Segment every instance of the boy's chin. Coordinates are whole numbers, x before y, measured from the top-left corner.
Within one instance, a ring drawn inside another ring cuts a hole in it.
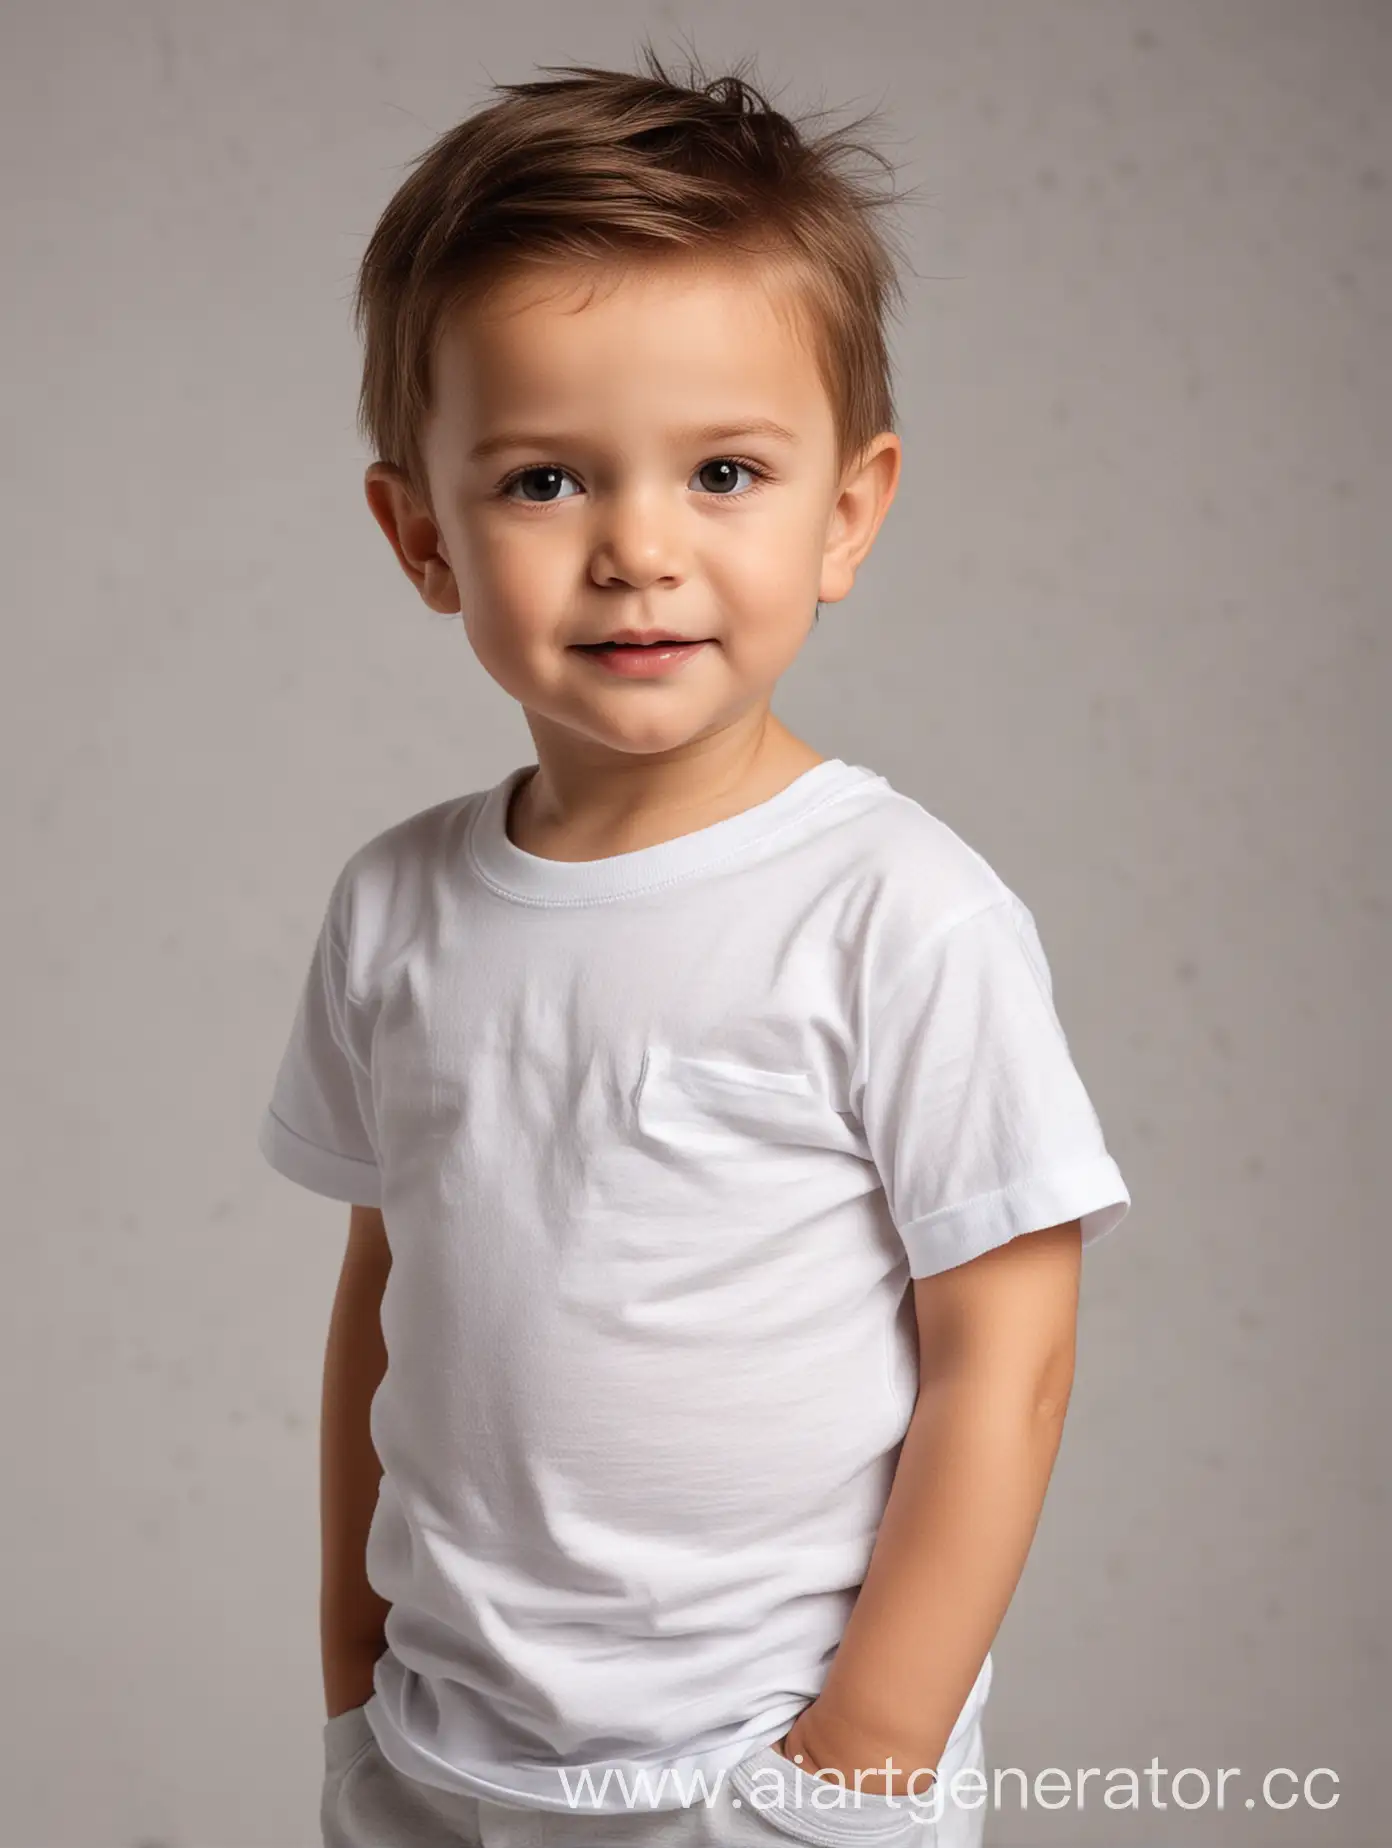
[[[664,711],[658,712],[658,701],[633,702],[629,711],[614,710],[615,702],[606,699],[593,713],[549,712],[533,707],[523,707],[533,736],[592,753],[596,747],[624,756],[654,758],[676,755],[739,722],[726,711],[715,712],[693,701],[680,708],[663,700]]]

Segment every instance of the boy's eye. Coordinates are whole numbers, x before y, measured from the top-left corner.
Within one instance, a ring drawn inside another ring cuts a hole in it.
[[[733,491],[736,477],[741,470],[759,480],[763,473],[752,465],[733,458],[716,458],[701,465],[693,479],[703,481],[703,485],[716,495],[727,495]]]
[[[561,483],[575,479],[568,471],[553,465],[532,465],[513,474],[502,483],[499,491],[503,498],[521,500],[529,504],[548,504],[560,499],[573,497],[559,492]],[[700,483],[706,492],[714,497],[729,498],[737,497],[737,483],[740,470],[750,476],[755,487],[767,478],[764,470],[755,464],[732,457],[722,457],[703,462],[691,479]]]
[[[566,498],[552,491],[561,480],[570,479],[563,470],[552,466],[533,466],[519,472],[504,482],[502,492],[506,498],[514,498],[512,490],[527,484],[539,484],[540,492],[519,497],[544,504],[555,499]]]

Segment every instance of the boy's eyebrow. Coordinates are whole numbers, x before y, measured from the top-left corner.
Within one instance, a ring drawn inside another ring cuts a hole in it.
[[[738,437],[761,436],[796,444],[800,441],[795,433],[772,419],[758,418],[731,423],[702,426],[674,433],[676,440],[684,446],[727,441]],[[580,447],[584,438],[560,433],[502,432],[482,440],[470,449],[470,460],[480,460],[497,452],[511,448],[529,448],[541,451],[550,448]]]

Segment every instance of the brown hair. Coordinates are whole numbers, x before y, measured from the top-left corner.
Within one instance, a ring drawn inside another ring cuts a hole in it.
[[[737,71],[709,80],[692,58],[685,83],[677,83],[646,44],[647,75],[574,65],[540,67],[557,77],[493,86],[503,97],[439,137],[418,159],[384,211],[368,242],[357,277],[352,316],[365,345],[358,427],[378,458],[398,468],[423,504],[429,505],[419,434],[431,403],[431,358],[448,311],[521,260],[589,260],[683,249],[759,256],[789,271],[836,419],[838,470],[879,431],[893,428],[895,413],[885,323],[902,298],[893,248],[876,215],[896,198],[892,185],[879,191],[852,167],[851,156],[864,156],[892,175],[886,156],[849,138],[870,116],[810,139]]]

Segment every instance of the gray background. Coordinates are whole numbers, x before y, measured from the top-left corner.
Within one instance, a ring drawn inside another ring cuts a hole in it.
[[[533,759],[521,717],[473,660],[460,628],[417,602],[363,502],[348,294],[363,242],[411,157],[505,80],[566,60],[631,65],[638,38],[720,64],[747,50],[785,108],[886,109],[880,140],[919,194],[901,217],[915,270],[896,342],[907,458],[901,494],[852,599],[828,609],[779,695],[780,714],[823,752],[877,767],[981,850],[1037,913],[1073,1050],[1135,1199],[1128,1225],[1088,1263],[1079,1384],[1045,1519],[998,1645],[990,1756],[1021,1767],[1241,1767],[1227,1811],[1113,1813],[1005,1809],[993,1844],[1366,1844],[1389,1839],[1378,1776],[1387,1723],[1386,1231],[1373,1217],[1374,1140],[1386,1127],[1386,770],[1374,733],[1388,706],[1390,8],[1347,0],[667,5],[25,4],[6,9],[0,125],[6,291],[4,515],[8,1234],[4,1301],[4,1847],[284,1848],[317,1840],[319,1741],[317,1429],[321,1352],[348,1212],[280,1181],[253,1143],[331,880],[352,848],[392,821]],[[1243,1809],[1270,1766],[1335,1768],[1343,1800],[1327,1814]]]

